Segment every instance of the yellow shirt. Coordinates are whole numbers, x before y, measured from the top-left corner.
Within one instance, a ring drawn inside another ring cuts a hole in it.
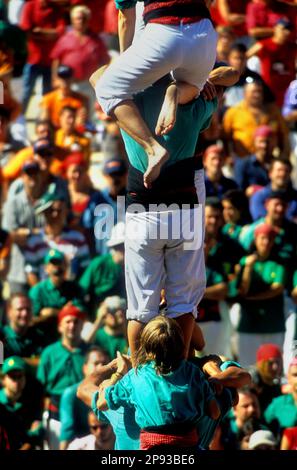
[[[66,106],[69,106],[75,109],[79,109],[83,106],[88,106],[87,98],[82,94],[72,91],[71,96],[63,97],[62,98],[60,90],[55,90],[51,92],[44,95],[40,104],[40,107],[46,109],[49,114],[49,118],[54,127],[59,128],[59,118],[61,110]]]

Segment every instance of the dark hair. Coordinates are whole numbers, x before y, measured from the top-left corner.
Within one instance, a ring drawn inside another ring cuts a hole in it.
[[[280,163],[286,165],[290,170],[291,172],[292,168],[292,165],[290,161],[286,159],[278,157],[279,158],[273,158],[271,162],[270,163],[269,167],[269,171],[271,171],[275,163]]]
[[[73,112],[72,113],[76,114],[76,109],[72,107],[67,105],[68,106],[64,106],[61,110],[60,113],[60,117],[65,111]]]
[[[250,223],[251,219],[249,209],[249,203],[248,199],[245,194],[244,191],[236,189],[231,189],[233,190],[228,190],[222,197],[221,201],[230,201],[231,204],[239,211],[240,211],[240,222],[244,224]]]
[[[13,293],[7,301],[6,306],[6,307],[8,310],[10,309],[15,298],[26,298],[30,303],[31,305],[31,300],[26,293],[20,292],[16,293]]]
[[[244,44],[240,43],[236,44],[233,44],[230,49],[229,52],[229,56],[232,52],[236,51],[234,52],[244,53],[244,55],[247,51],[247,47]]]
[[[94,345],[90,347],[85,355],[84,362],[84,364],[87,364],[89,360],[90,356],[93,352],[97,352],[99,354],[105,355],[107,360],[107,363],[110,359],[110,358],[107,352],[102,348],[96,345]]]
[[[146,325],[141,334],[139,348],[135,356],[135,366],[136,370],[140,366],[150,361],[154,361],[157,373],[161,375],[167,374],[177,369],[184,356],[184,339],[182,330],[176,321],[165,316],[159,315],[153,319]]]
[[[8,109],[4,107],[0,106],[0,120],[1,118],[7,121],[8,122],[10,121],[11,115],[11,111]]]
[[[212,197],[207,197],[205,203],[205,207],[210,207],[214,209],[216,209],[222,212],[223,211],[223,207],[221,202],[219,198],[214,196],[210,196]]]

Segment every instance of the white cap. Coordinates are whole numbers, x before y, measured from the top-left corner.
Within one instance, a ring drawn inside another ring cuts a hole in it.
[[[269,445],[273,447],[277,445],[277,443],[276,439],[271,431],[267,430],[258,430],[251,434],[248,445],[249,450],[255,450],[258,446],[263,445]]]
[[[109,309],[114,310],[126,310],[126,301],[125,299],[118,296],[109,296],[111,297],[107,297],[104,301],[104,303]]]
[[[114,226],[111,231],[111,235],[110,240],[105,244],[110,248],[124,243],[125,239],[125,224],[124,222],[120,222]]]

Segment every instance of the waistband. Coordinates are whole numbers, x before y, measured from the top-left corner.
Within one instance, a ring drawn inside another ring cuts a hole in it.
[[[197,446],[198,444],[198,434],[196,428],[195,428],[183,435],[171,434],[165,434],[154,432],[148,432],[145,430],[141,430],[140,435],[140,450],[147,450],[153,448],[157,446],[163,446],[188,447],[186,448]]]

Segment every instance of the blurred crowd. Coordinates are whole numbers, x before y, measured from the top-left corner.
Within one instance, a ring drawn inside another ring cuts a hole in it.
[[[127,158],[119,127],[100,109],[88,80],[94,71],[118,55],[117,11],[113,0],[0,0],[0,299],[0,336],[4,349],[0,395],[0,448],[89,450],[114,448],[115,437],[109,421],[99,421],[93,412],[76,397],[77,386],[84,377],[115,359],[117,351],[128,352],[125,317],[126,301],[124,272],[125,196],[127,181]],[[217,429],[210,449],[297,449],[297,99],[296,58],[297,0],[214,0],[212,4],[212,17],[218,33],[217,59],[235,68],[240,73],[240,80],[225,92],[224,99],[207,130],[201,134],[196,150],[203,160],[206,190],[204,250],[207,274],[207,287],[199,309],[198,321],[205,339],[203,354],[215,354],[237,361],[252,373],[253,386],[240,389],[238,402]],[[166,307],[166,291],[160,305]]]

